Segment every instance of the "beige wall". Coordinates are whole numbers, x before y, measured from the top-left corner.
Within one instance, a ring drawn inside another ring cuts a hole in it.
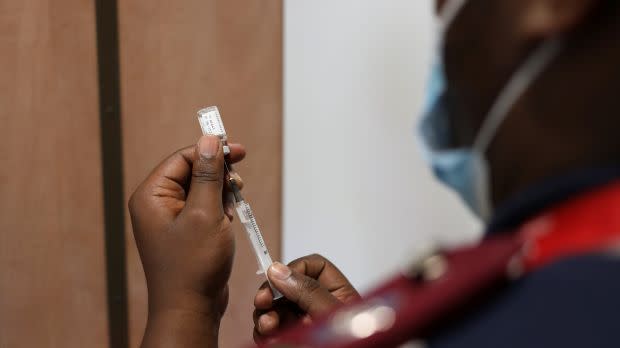
[[[3,135],[0,139],[0,338],[0,347],[108,347],[103,219],[95,15],[94,1],[72,0],[0,0],[0,122]],[[280,256],[281,108],[282,89],[281,0],[250,1],[234,0],[183,0],[175,1],[123,0],[118,3],[121,76],[123,145],[125,192],[127,197],[155,164],[174,150],[197,141],[200,132],[194,113],[202,106],[219,105],[233,141],[244,143],[249,151],[247,160],[236,167],[246,181],[246,196],[252,204],[275,258]],[[261,279],[255,276],[256,264],[240,227],[236,224],[239,242],[230,288],[230,305],[222,326],[221,346],[234,347],[251,340],[251,315],[253,294]],[[130,230],[127,223],[127,259],[130,340],[132,348],[138,345],[145,322],[147,297],[143,273]]]
[[[107,333],[100,154],[94,2],[75,0],[38,0],[18,1],[0,0],[0,9],[0,163],[0,347],[107,347]]]

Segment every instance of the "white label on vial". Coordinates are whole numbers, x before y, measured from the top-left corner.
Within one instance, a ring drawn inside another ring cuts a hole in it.
[[[202,130],[203,134],[208,135],[224,136],[226,133],[219,111],[217,107],[209,107],[198,112],[199,116],[199,120]]]

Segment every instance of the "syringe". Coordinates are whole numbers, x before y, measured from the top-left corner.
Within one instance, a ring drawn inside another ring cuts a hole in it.
[[[225,165],[229,177],[228,182],[230,188],[234,196],[236,212],[239,219],[245,230],[257,258],[258,268],[257,274],[265,274],[268,269],[273,263],[253,213],[249,204],[245,201],[235,180],[231,175],[232,167],[228,160],[228,156],[230,152],[227,142],[227,136],[218,108],[213,106],[198,111],[198,118],[204,135],[215,135],[220,137],[223,147],[226,160]],[[270,286],[275,300],[284,297],[270,282]]]

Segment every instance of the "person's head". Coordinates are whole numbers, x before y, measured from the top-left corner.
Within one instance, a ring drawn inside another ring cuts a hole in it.
[[[511,107],[486,151],[491,173],[492,201],[497,204],[524,187],[547,177],[582,168],[620,166],[620,98],[617,94],[620,74],[620,0],[467,0],[445,33],[442,54],[447,85],[446,95],[457,112],[453,112],[454,146],[471,146],[489,110],[507,83],[518,69],[542,43],[563,36],[563,43],[559,52]],[[440,14],[448,2],[456,0],[436,0],[437,9]]]

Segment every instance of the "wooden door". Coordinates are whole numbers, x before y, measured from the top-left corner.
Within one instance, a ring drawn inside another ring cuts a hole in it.
[[[176,1],[118,0],[120,63],[120,79],[113,88],[121,91],[122,156],[111,165],[122,169],[122,180],[109,180],[102,164],[108,146],[121,146],[121,140],[100,139],[102,121],[108,111],[104,104],[100,111],[98,68],[110,58],[103,50],[97,60],[97,38],[101,41],[101,30],[97,33],[95,4],[106,4],[108,0],[92,1],[68,0],[0,0],[0,194],[0,347],[109,347],[110,333],[126,323],[109,316],[109,303],[121,314],[128,310],[129,343],[137,348],[145,325],[147,296],[144,277],[127,220],[125,234],[128,309],[123,300],[106,291],[106,257],[113,257],[114,250],[106,249],[105,226],[111,226],[104,211],[104,191],[124,192],[126,198],[160,160],[180,147],[197,142],[200,133],[195,114],[201,106],[219,105],[232,140],[247,145],[248,159],[236,167],[246,182],[245,194],[254,209],[275,259],[280,256],[281,117],[282,89],[281,0],[182,0]],[[237,256],[230,285],[230,304],[222,325],[221,347],[234,347],[251,341],[253,295],[261,279],[255,275],[256,263],[239,225],[234,225],[239,238]],[[117,278],[123,278],[122,268]]]
[[[0,211],[0,347],[108,347],[101,174],[94,2],[77,0],[0,0]]]

